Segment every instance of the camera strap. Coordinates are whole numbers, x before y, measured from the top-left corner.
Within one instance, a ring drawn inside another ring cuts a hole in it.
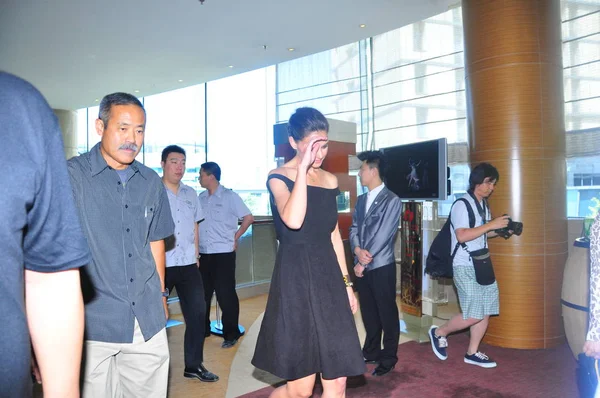
[[[471,197],[475,203],[478,212],[482,220],[482,225],[487,223],[487,212],[488,208],[487,201],[485,198],[482,201],[482,205],[474,194],[472,190],[468,190],[468,193]],[[484,236],[484,248],[487,248],[487,233],[485,233]]]

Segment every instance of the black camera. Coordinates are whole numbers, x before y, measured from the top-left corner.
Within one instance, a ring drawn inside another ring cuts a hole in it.
[[[521,222],[514,221],[509,217],[507,226],[501,229],[497,229],[494,231],[497,235],[502,237],[505,239],[509,239],[513,234],[519,236],[522,234],[523,227],[523,223]],[[506,214],[503,216],[507,216]]]

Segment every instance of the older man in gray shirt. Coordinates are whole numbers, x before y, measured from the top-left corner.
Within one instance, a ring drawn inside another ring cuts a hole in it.
[[[155,172],[135,160],[143,144],[145,124],[145,109],[136,97],[126,93],[115,93],[103,97],[95,127],[102,140],[91,151],[69,160],[69,170],[80,220],[92,253],[92,261],[86,269],[92,291],[85,308],[85,348],[83,397],[165,397],[167,392],[169,353],[165,326],[168,315],[164,287],[165,263],[165,239],[173,234],[174,228],[167,196],[161,180]]]

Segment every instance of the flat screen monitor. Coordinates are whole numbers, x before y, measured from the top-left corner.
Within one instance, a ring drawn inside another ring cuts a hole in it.
[[[386,186],[403,200],[447,200],[447,143],[445,137],[434,140],[414,143],[385,148],[381,149],[387,161],[387,167],[385,179]]]

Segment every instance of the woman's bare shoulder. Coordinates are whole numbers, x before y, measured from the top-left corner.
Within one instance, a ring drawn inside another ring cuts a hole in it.
[[[296,170],[292,168],[288,167],[284,166],[279,167],[272,170],[268,173],[268,177],[269,176],[277,174],[278,175],[282,175],[293,181],[295,180],[296,174]]]
[[[333,174],[327,171],[323,170],[321,170],[323,174],[322,175],[322,181],[325,188],[333,189],[338,187],[338,181],[337,177]]]

